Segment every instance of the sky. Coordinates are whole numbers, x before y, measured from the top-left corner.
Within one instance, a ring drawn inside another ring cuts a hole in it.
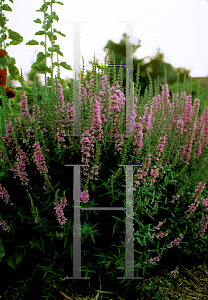
[[[138,60],[146,56],[155,56],[159,47],[164,56],[164,60],[172,65],[176,68],[185,68],[191,70],[190,77],[204,77],[208,76],[208,0],[130,0],[126,1],[122,0],[101,0],[97,1],[89,0],[78,0],[74,1],[64,0],[59,0],[65,5],[53,4],[52,9],[59,16],[59,21],[54,20],[52,26],[66,35],[66,38],[56,33],[57,38],[56,43],[60,46],[60,50],[64,56],[59,56],[59,62],[64,61],[73,68],[74,59],[73,54],[74,49],[73,32],[73,21],[90,21],[80,25],[81,33],[80,50],[81,52],[80,63],[81,70],[82,56],[84,57],[84,63],[88,65],[91,59],[93,62],[94,53],[100,64],[104,63],[104,59],[107,53],[103,49],[109,39],[118,44],[122,38],[122,34],[126,32],[126,24],[118,21],[138,21],[141,23],[134,23],[133,39],[129,41],[136,44],[138,40],[141,40],[141,46],[134,54]],[[8,4],[12,8],[12,12],[6,11],[2,11],[8,20],[5,26],[23,36],[23,42],[18,45],[6,47],[8,54],[16,59],[16,66],[21,74],[20,68],[22,68],[24,79],[27,80],[26,74],[31,71],[31,66],[35,61],[39,52],[45,53],[45,48],[40,45],[24,45],[30,40],[45,41],[45,35],[35,35],[35,32],[42,30],[44,16],[44,12],[35,12],[43,6],[44,0],[14,0],[12,4],[10,1],[6,0],[4,4]],[[62,79],[74,78],[74,71],[68,71],[60,66],[60,75]],[[39,74],[43,85],[45,84],[45,75]],[[51,67],[51,59],[47,57],[47,66]],[[13,81],[15,87],[21,86],[18,81]],[[40,17],[41,24],[32,22]],[[51,43],[47,37],[47,47],[51,47]],[[54,62],[58,60],[55,52],[53,59]],[[92,67],[88,66],[84,68],[86,73],[86,69],[90,71]],[[54,74],[56,75],[57,67],[54,67]],[[148,57],[144,62],[149,62]],[[49,7],[46,13],[50,13]],[[12,41],[7,38],[6,42]]]

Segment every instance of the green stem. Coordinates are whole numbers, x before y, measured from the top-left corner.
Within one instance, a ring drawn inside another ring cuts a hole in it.
[[[46,83],[47,85],[46,78],[46,72],[45,74],[45,94],[47,97],[47,92]],[[45,35],[45,56],[46,56],[47,41],[46,34]],[[45,11],[44,13],[44,26],[46,24]],[[45,58],[45,63],[47,66],[47,57],[46,57]],[[44,27],[44,31],[47,31],[45,29]],[[45,4],[45,0],[44,0],[44,4]]]
[[[52,81],[51,85],[53,85],[53,52],[52,50],[51,57],[51,67],[52,65],[51,72],[51,77]],[[52,36],[51,44],[53,48],[53,37],[52,26],[52,22],[51,25],[51,38]],[[51,1],[51,17],[52,15],[52,0]]]

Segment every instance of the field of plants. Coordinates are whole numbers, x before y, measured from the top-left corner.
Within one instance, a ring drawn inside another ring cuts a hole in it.
[[[26,85],[6,47],[19,44],[23,39],[20,35],[5,27],[6,21],[2,11],[12,9],[1,1],[0,23],[1,27],[0,72],[0,163],[0,299],[74,299],[78,300],[121,299],[165,299],[207,299],[207,260],[208,188],[208,89],[184,75],[184,81],[179,83],[179,74],[174,85],[168,85],[168,72],[164,66],[164,81],[154,79],[147,73],[149,84],[141,95],[140,66],[138,63],[133,95],[133,82],[126,83],[126,88],[130,90],[130,97],[124,90],[122,70],[117,75],[114,67],[111,74],[107,68],[102,68],[100,74],[93,66],[90,81],[84,79],[84,69],[80,80],[67,82],[60,78],[60,66],[72,70],[65,62],[53,63],[53,51],[60,55],[59,46],[54,44],[53,35],[47,31],[52,25],[51,19],[57,17],[52,10],[53,1],[44,3],[40,10],[44,13],[44,32],[52,42],[47,52],[44,42],[45,54],[41,52],[32,67],[35,72],[45,74],[45,86],[40,88],[35,80],[31,86]],[[108,51],[104,62],[115,63],[114,53]],[[21,87],[13,88],[9,85],[10,80],[19,80]],[[52,65],[49,69],[46,65],[46,57],[51,56]],[[5,45],[7,30],[12,41]],[[30,40],[27,45],[36,45],[38,41]],[[53,67],[59,66],[54,80]],[[47,6],[51,7],[51,15],[45,13]],[[52,76],[46,78],[48,72]]]

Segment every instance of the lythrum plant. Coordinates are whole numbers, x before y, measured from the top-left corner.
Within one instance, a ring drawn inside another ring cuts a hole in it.
[[[91,281],[76,282],[80,290],[91,295],[94,289],[101,289],[101,276],[103,289],[114,292],[120,297],[134,293],[133,300],[144,294],[152,299],[160,297],[160,291],[155,291],[155,284],[140,291],[143,281],[154,273],[155,268],[168,265],[174,276],[179,272],[181,263],[186,263],[185,257],[189,258],[207,255],[207,236],[205,232],[207,224],[207,210],[208,192],[206,188],[208,171],[207,163],[208,133],[208,105],[197,119],[201,99],[196,98],[191,106],[191,83],[184,78],[183,87],[179,86],[179,81],[171,99],[169,95],[166,70],[164,75],[165,81],[160,94],[159,80],[154,82],[154,96],[151,78],[148,73],[150,84],[143,97],[140,97],[138,67],[134,101],[133,120],[134,136],[120,136],[125,130],[125,103],[122,84],[122,71],[116,79],[115,72],[112,79],[107,69],[103,68],[99,77],[94,67],[92,77],[86,90],[82,82],[83,72],[79,90],[81,97],[81,122],[82,136],[71,136],[74,128],[73,117],[74,111],[73,92],[61,86],[59,71],[52,88],[52,94],[44,93],[41,104],[37,100],[37,87],[33,84],[33,96],[32,115],[30,114],[26,95],[23,90],[23,80],[19,113],[10,121],[4,95],[0,140],[1,144],[0,153],[2,173],[0,184],[2,202],[0,206],[1,228],[0,253],[5,269],[5,273],[9,275],[9,283],[16,292],[16,296],[23,299],[54,298],[55,286],[60,283],[63,276],[72,276],[73,242],[73,212],[74,208],[73,189],[73,167],[64,168],[64,164],[83,164],[80,201],[81,207],[125,207],[126,190],[125,169],[117,165],[141,164],[141,167],[134,167],[134,260],[135,277],[142,276],[142,281],[116,280],[125,273],[125,214],[108,212],[84,211],[81,218],[82,240],[82,276],[91,276]],[[109,51],[107,55],[114,64],[114,58]],[[5,274],[5,286],[9,284]],[[43,4],[52,5],[55,1]]]

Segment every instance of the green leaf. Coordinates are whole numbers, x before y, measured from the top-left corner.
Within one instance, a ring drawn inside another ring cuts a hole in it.
[[[64,56],[62,52],[60,50],[56,50],[58,51],[54,51],[61,56]]]
[[[57,15],[55,11],[53,11],[51,16],[53,20],[54,19],[56,20],[59,21],[59,17]]]
[[[46,56],[43,52],[39,52],[37,56],[36,62],[34,63],[39,63],[45,61],[46,58],[50,56],[50,55],[47,51]]]
[[[64,5],[62,2],[56,1],[54,2],[61,5]]]
[[[116,222],[113,227],[113,236],[115,232],[115,228],[117,224],[117,222]]]
[[[8,105],[9,116],[14,116],[14,114],[12,108],[9,106]]]
[[[119,219],[117,220],[121,221],[121,219],[115,216],[111,216],[114,217],[115,219]]]
[[[0,258],[4,257],[5,255],[4,247],[3,246],[1,242],[2,241],[0,238]]]
[[[66,69],[71,71],[72,69],[73,71],[72,67],[65,62],[60,62],[60,66],[61,66]]]
[[[33,69],[38,73],[39,73],[43,74],[50,73],[50,71],[46,64],[44,63],[46,62],[41,62],[43,63],[35,63],[32,65],[32,69]]]
[[[15,261],[16,265],[22,260],[23,256],[21,253],[19,256],[18,254],[15,258]]]
[[[6,59],[5,55],[1,57],[0,60],[0,64],[2,67],[1,69],[3,69],[4,64],[5,66],[7,62],[7,57]]]
[[[39,45],[39,42],[35,40],[31,40],[24,45]]]
[[[8,265],[14,269],[15,269],[15,263],[13,258],[11,257],[6,260],[6,261]]]
[[[13,80],[17,80],[20,76],[18,68],[12,64],[8,64],[8,67],[10,75],[10,80],[15,79]]]
[[[37,62],[40,62],[44,60],[44,62],[47,57],[51,57],[51,54],[48,52],[46,52],[46,56],[43,52],[39,52],[37,56],[38,58]]]
[[[8,63],[8,65],[15,65],[16,63],[16,62],[15,58],[11,57],[10,56]]]
[[[42,23],[40,19],[38,17],[35,21],[34,19],[33,22],[41,24]]]
[[[37,35],[44,35],[45,33],[45,31],[38,31],[34,34]]]
[[[154,206],[154,212],[156,210],[157,212],[158,208],[158,202],[156,202]]]
[[[16,42],[21,43],[23,41],[23,37],[19,34],[16,32],[9,29],[8,30],[9,35],[8,38],[13,40],[14,41],[18,41]]]
[[[27,139],[23,138],[23,143],[26,143],[27,141]]]
[[[3,13],[1,11],[0,16],[0,26],[3,28],[5,25],[7,20]]]
[[[56,51],[60,49],[59,45],[53,45],[53,47],[50,47],[49,46],[48,51],[52,52]]]
[[[91,236],[91,237],[94,243],[95,243],[94,238],[92,233]]]
[[[3,10],[8,11],[12,11],[12,8],[7,4],[3,4],[1,8]]]
[[[50,28],[52,23],[53,23],[52,20],[47,20],[47,22],[42,26],[43,30],[44,28],[46,32],[49,28]]]
[[[54,34],[53,34],[49,31],[45,33],[48,37],[51,42],[52,42],[52,35],[53,37],[53,44],[56,39],[57,41],[57,36]]]
[[[53,32],[55,32],[64,37],[66,37],[66,35],[59,31],[57,31],[54,27]]]
[[[36,10],[36,12],[40,12],[38,11],[42,12],[46,12],[48,8],[47,6],[50,5],[50,2],[45,2],[39,10]]]

